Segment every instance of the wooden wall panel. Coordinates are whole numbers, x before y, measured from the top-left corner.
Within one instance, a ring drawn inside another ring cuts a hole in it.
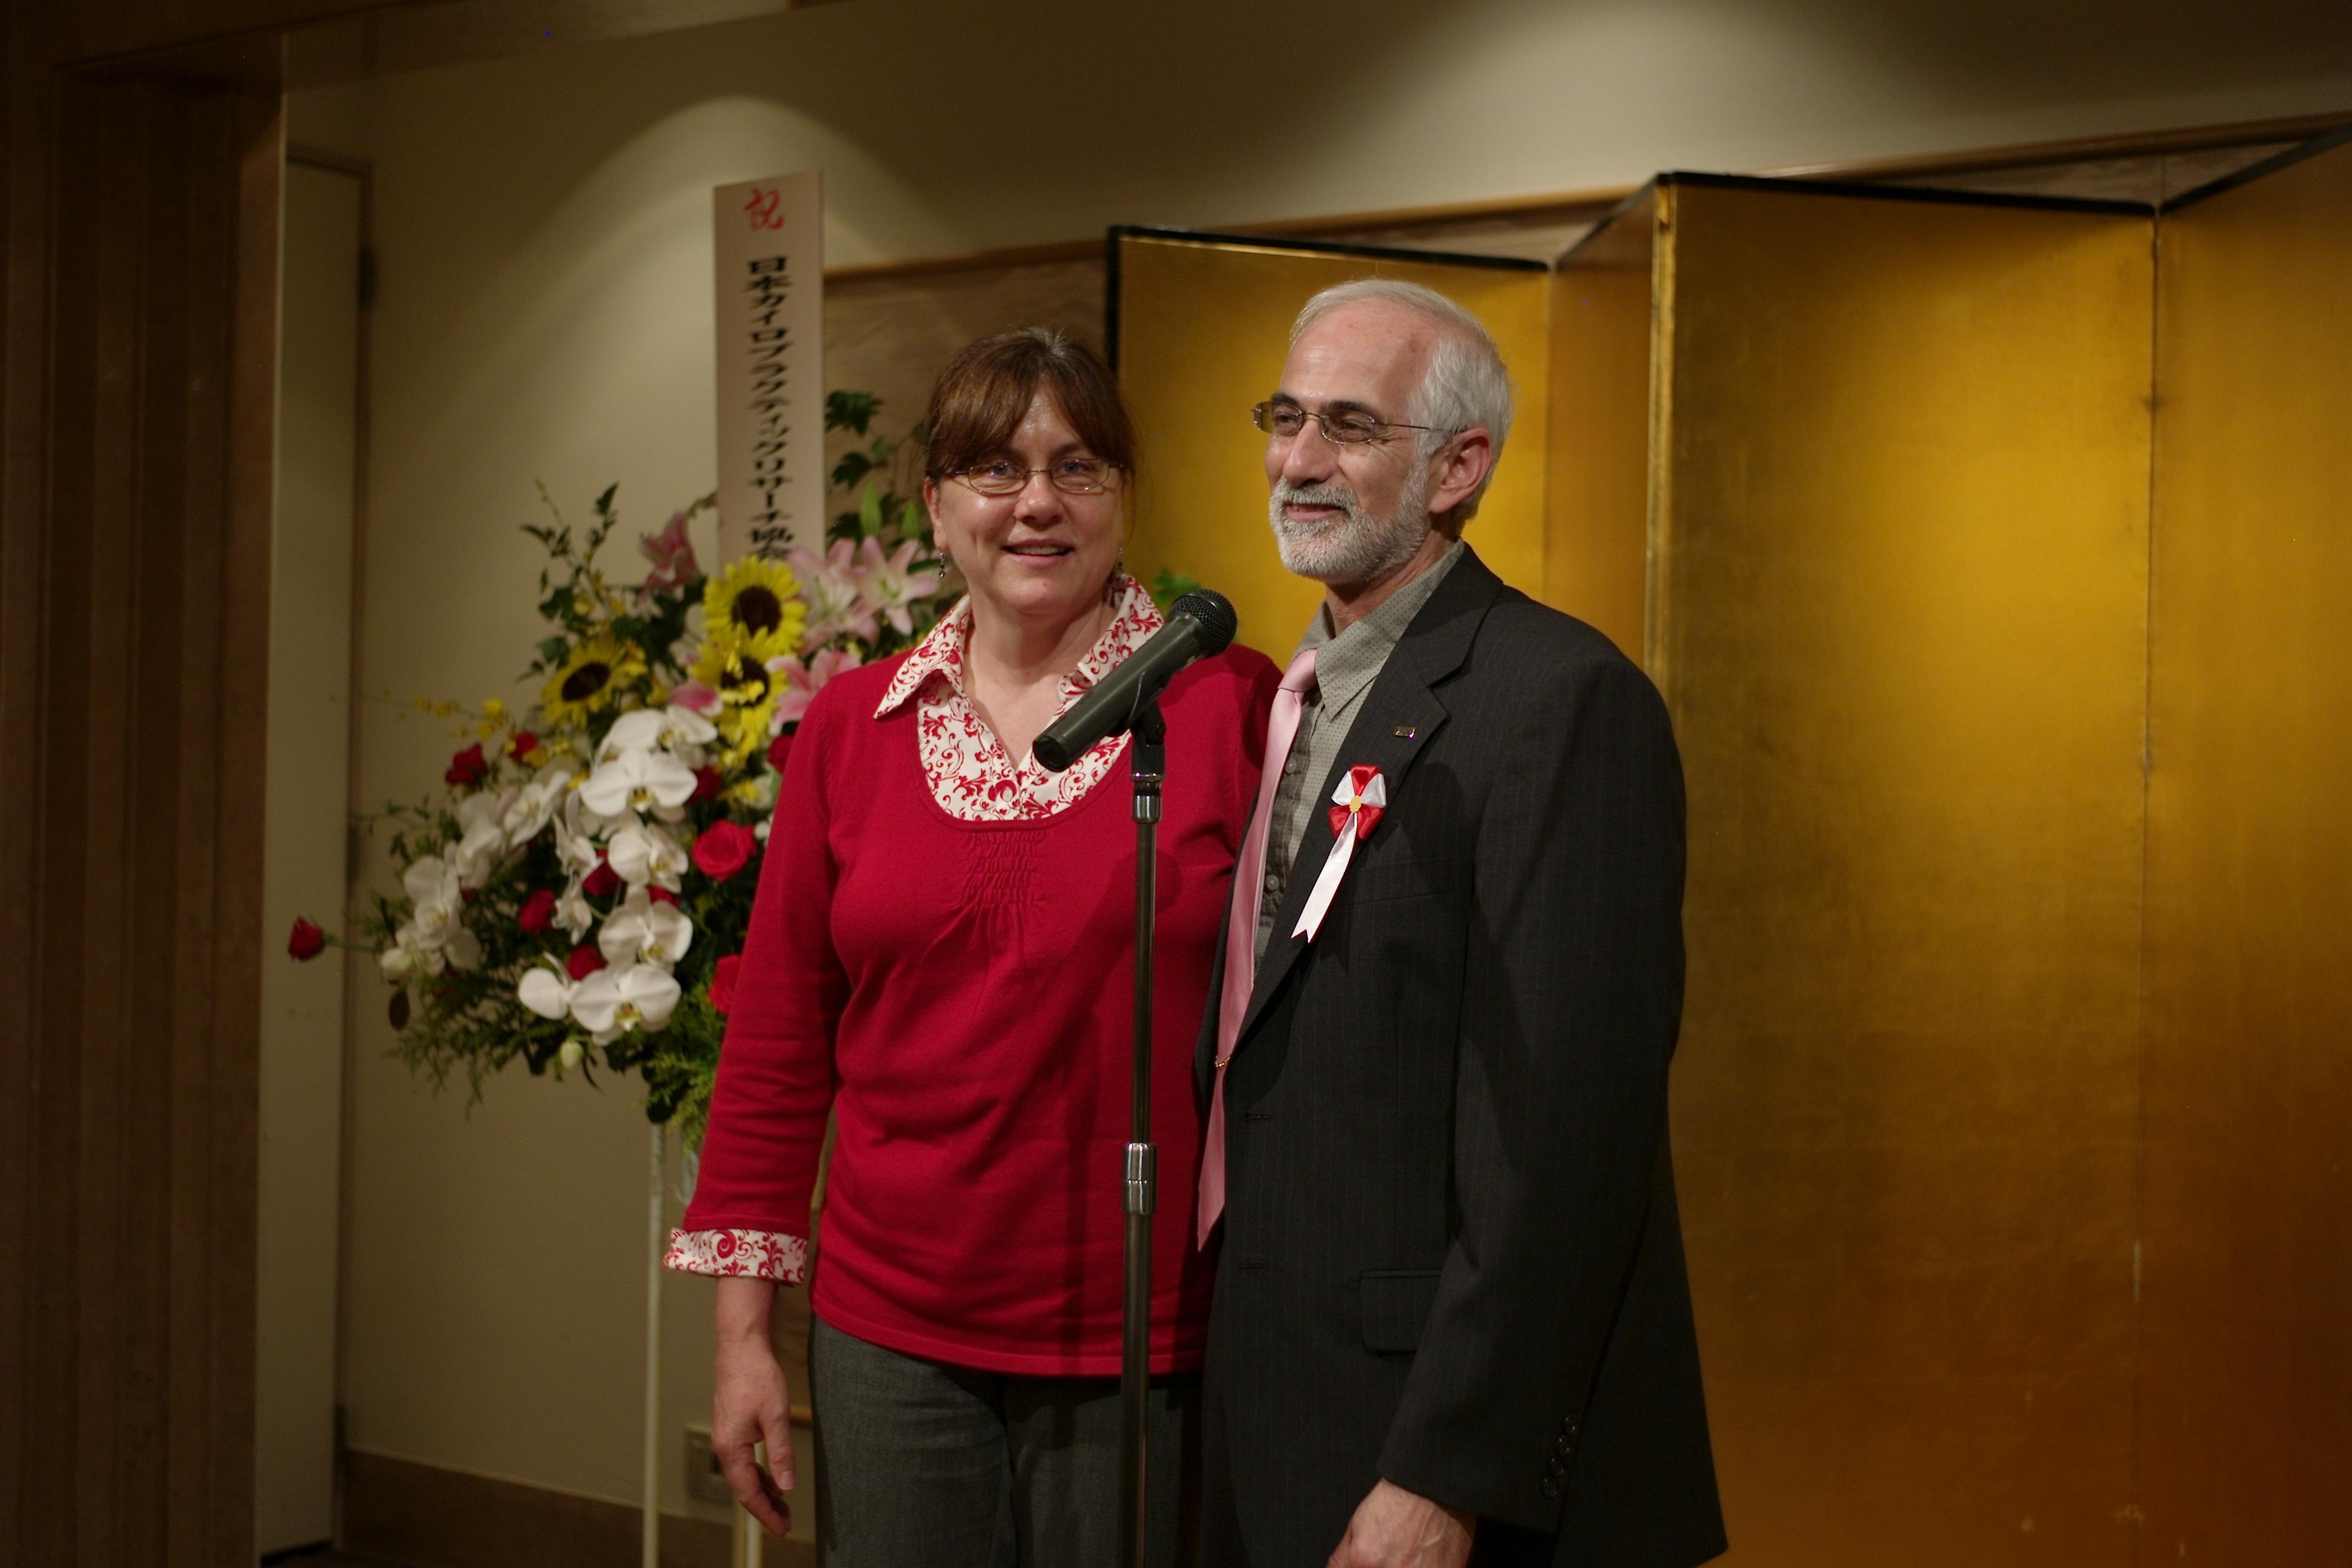
[[[38,93],[35,110],[12,94],[5,534],[6,647],[0,723],[9,738],[6,868],[34,917],[6,950],[11,1117],[0,1157],[8,1246],[0,1262],[0,1556],[29,1563],[244,1563],[252,1561],[253,1238],[262,749],[271,497],[278,128],[275,91],[56,75],[37,50],[12,60],[12,86]],[[266,79],[267,54],[240,74]]]
[[[2345,912],[2352,864],[2352,448],[2345,439],[2352,403],[2352,146],[2342,145],[2168,215],[2161,220],[2148,846],[2144,1316],[2139,1424],[2147,1562],[2256,1565],[2352,1563],[2352,921]]]
[[[40,605],[45,428],[42,389],[46,363],[49,88],[47,25],[53,18],[31,6],[14,6],[0,15],[0,212],[6,242],[0,258],[0,732],[17,734],[28,726],[41,670]],[[32,1326],[36,1317],[27,1251],[38,1220],[27,1194],[37,1149],[33,1039],[33,935],[37,924],[32,900],[0,899],[0,1560],[21,1555],[25,1499],[29,1495],[28,1423],[22,1416],[33,1362]],[[30,820],[39,771],[37,747],[21,742],[0,747],[0,886],[22,889],[32,886],[37,837]]]
[[[50,7],[63,14],[59,58],[76,62],[99,61],[251,35],[265,35],[277,28],[300,27],[364,12],[415,4],[417,0],[79,0]]]

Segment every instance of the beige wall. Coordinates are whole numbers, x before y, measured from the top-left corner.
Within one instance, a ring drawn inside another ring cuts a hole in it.
[[[292,133],[374,158],[378,273],[362,689],[362,798],[413,795],[435,784],[454,742],[393,705],[415,694],[528,697],[503,682],[531,642],[536,480],[576,515],[612,481],[633,524],[648,528],[712,483],[709,186],[815,165],[828,174],[828,259],[840,264],[1085,237],[1115,221],[1212,225],[1630,183],[1663,166],[1754,168],[2312,111],[2352,104],[2352,39],[2316,5],[2242,5],[2210,27],[2141,6],[2129,34],[2090,22],[2002,26],[2026,7],[1759,6],[1502,0],[1443,6],[1367,0],[1346,21],[1230,3],[1135,7],[1039,0],[982,7],[862,0],[646,41],[579,47],[296,98]],[[500,1079],[469,1116],[461,1092],[435,1099],[383,1057],[392,1041],[374,992],[359,1007],[343,1394],[355,1447],[625,1500],[637,1489],[646,1134],[629,1088]],[[1090,327],[1100,274],[1083,263],[1046,277],[998,271],[835,294],[830,382],[880,389],[909,417],[936,353],[973,332],[1036,313]],[[676,1435],[708,1412],[708,1286],[670,1282],[663,1464],[669,1506],[681,1508]]]

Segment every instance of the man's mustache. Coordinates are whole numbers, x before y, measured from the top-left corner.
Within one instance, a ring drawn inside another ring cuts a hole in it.
[[[1329,483],[1296,487],[1286,481],[1280,481],[1273,494],[1277,505],[1298,504],[1339,507],[1352,516],[1357,512],[1360,503],[1352,489],[1345,486]]]

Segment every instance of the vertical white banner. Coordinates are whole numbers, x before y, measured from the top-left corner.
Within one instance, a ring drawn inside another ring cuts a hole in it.
[[[751,552],[780,556],[797,542],[823,549],[826,488],[824,441],[821,174],[813,172],[717,187],[714,192],[719,559],[722,563]]]

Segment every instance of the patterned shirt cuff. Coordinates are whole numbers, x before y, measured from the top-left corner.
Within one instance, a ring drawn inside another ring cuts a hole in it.
[[[663,1262],[668,1269],[718,1277],[751,1277],[789,1284],[800,1284],[803,1276],[808,1242],[803,1237],[740,1229],[689,1230],[673,1229]]]

